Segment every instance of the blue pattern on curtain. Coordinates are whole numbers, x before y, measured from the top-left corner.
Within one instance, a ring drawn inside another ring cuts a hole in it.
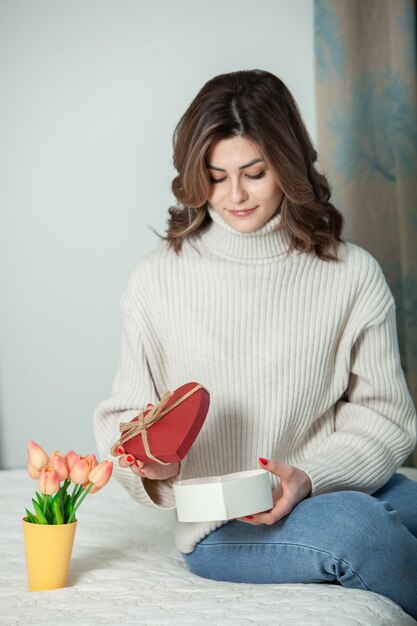
[[[318,151],[325,164],[323,168],[333,188],[333,201],[347,221],[343,237],[368,250],[380,263],[395,298],[401,362],[413,400],[417,405],[417,69],[416,46],[416,8],[414,0],[315,0],[315,33],[316,89],[318,128]]]

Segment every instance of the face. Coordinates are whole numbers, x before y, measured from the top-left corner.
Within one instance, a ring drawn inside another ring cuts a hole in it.
[[[210,176],[210,190],[208,200],[215,211],[223,218],[225,222],[238,232],[247,233],[257,230],[274,215],[283,197],[283,192],[278,182],[263,159],[258,145],[250,139],[236,136],[231,138],[220,140],[211,146],[208,152],[206,161]],[[246,209],[254,209],[245,213]]]

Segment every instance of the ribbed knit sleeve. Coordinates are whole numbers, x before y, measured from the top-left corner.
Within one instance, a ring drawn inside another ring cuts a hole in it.
[[[120,436],[119,423],[129,421],[139,413],[149,402],[156,403],[159,399],[155,387],[145,348],[145,330],[141,328],[139,320],[134,318],[120,305],[121,323],[120,355],[111,397],[100,404],[97,408],[94,415],[94,429],[97,447],[101,459],[107,459],[115,461],[113,475],[136,501],[147,506],[154,506],[164,509],[171,509],[175,507],[175,502],[173,492],[173,484],[179,477],[170,478],[165,480],[151,480],[134,475],[129,468],[121,468],[110,452],[110,448]]]
[[[296,464],[309,475],[312,482],[312,495],[338,490],[355,489],[369,493],[373,493],[384,484],[416,446],[416,412],[401,368],[396,326],[395,304],[392,304],[382,322],[373,325],[368,324],[359,335],[352,349],[349,382],[346,400],[340,400],[334,408],[334,432],[320,444],[312,457]]]

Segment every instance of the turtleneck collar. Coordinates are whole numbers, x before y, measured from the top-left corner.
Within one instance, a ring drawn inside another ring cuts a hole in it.
[[[280,258],[284,259],[290,243],[290,238],[286,232],[285,227],[277,232],[272,231],[281,221],[281,215],[279,210],[263,225],[255,231],[248,233],[241,233],[233,229],[208,203],[207,207],[211,220],[209,226],[198,235],[199,241],[214,253],[232,261],[251,263],[263,262]]]

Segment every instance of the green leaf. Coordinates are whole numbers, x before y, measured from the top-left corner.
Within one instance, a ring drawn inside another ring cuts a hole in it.
[[[55,500],[53,504],[54,518],[54,523],[59,524],[63,524],[64,522],[62,514],[57,500]]]
[[[38,522],[38,521],[35,515],[33,515],[26,507],[25,510],[27,514],[28,522],[37,524]]]
[[[46,518],[47,507],[48,505],[48,498],[47,494],[43,494],[44,499],[44,503],[43,512]]]
[[[49,494],[39,494],[37,491],[36,494],[39,505],[41,508],[44,516],[48,524],[53,524],[53,515],[52,510],[50,505],[51,497]]]
[[[74,520],[75,522],[75,510],[72,502],[70,498],[69,500],[68,511],[68,518],[66,523],[72,523]]]
[[[64,523],[68,523],[68,520],[70,515],[73,508],[72,502],[70,497],[68,493],[66,493],[65,496],[65,500],[63,509],[64,513]]]
[[[43,524],[48,524],[48,522],[45,516],[44,515],[42,510],[37,501],[32,498],[32,502],[37,516],[38,522],[38,523]]]
[[[65,523],[67,522],[68,514],[68,503],[69,497],[67,493],[65,492],[62,496],[62,502],[61,509],[63,514],[64,522]]]
[[[44,500],[42,496],[37,492],[36,491],[36,496],[40,506],[41,506],[42,510],[44,507]]]
[[[59,491],[52,497],[51,504],[51,509],[53,513],[54,519],[55,517],[55,509],[54,511],[55,502],[59,501],[58,500],[59,495]]]
[[[70,481],[66,480],[63,485],[58,492],[58,499],[60,510],[62,513],[63,519],[63,523],[65,523],[65,504],[68,497],[67,491],[66,490]]]
[[[45,498],[45,509],[44,513],[46,518],[48,522],[48,524],[53,524],[53,521],[54,517],[52,508],[51,504],[52,496],[46,493]]]

